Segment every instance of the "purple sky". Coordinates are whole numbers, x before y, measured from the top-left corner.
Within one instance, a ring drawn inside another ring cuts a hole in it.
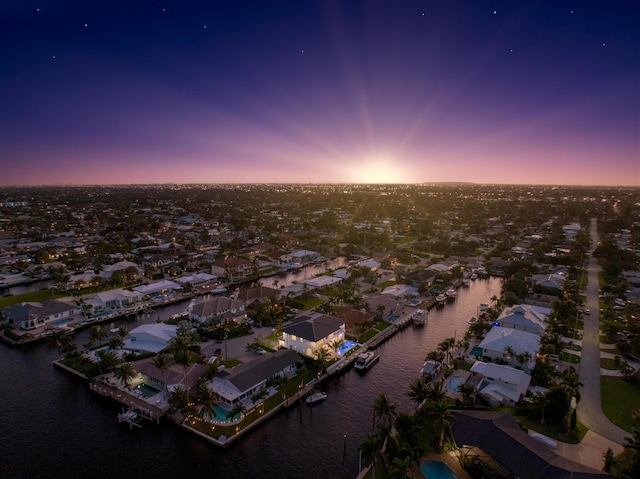
[[[443,182],[627,185],[640,186],[640,9],[638,0],[383,1],[379,0],[209,1],[91,0],[3,0],[0,4],[0,185],[69,184],[271,182]]]

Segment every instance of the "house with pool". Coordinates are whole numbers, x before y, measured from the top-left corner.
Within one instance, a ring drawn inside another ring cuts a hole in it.
[[[189,315],[190,319],[203,323],[209,321],[217,322],[218,323],[227,320],[232,320],[239,323],[246,319],[245,302],[224,296],[213,296],[206,300],[194,305]]]
[[[345,338],[345,323],[344,319],[324,315],[316,313],[311,315],[305,315],[295,319],[293,323],[283,329],[280,341],[280,347],[292,350],[309,357],[313,357],[315,352],[336,342],[343,342]]]
[[[23,303],[7,307],[2,310],[2,316],[7,320],[20,325],[21,329],[26,330],[32,330],[44,326],[48,326],[55,327],[71,321],[77,315],[81,315],[83,309],[75,304],[54,299],[41,303]]]
[[[89,318],[102,318],[115,316],[146,307],[148,304],[145,300],[145,295],[137,291],[131,291],[121,288],[98,292],[94,297],[86,301],[84,307],[85,314]]]
[[[270,379],[281,377],[290,377],[295,375],[297,371],[297,365],[301,360],[300,356],[291,350],[280,350],[272,354],[267,354],[247,363],[243,363],[230,370],[224,370],[206,384],[223,403],[231,406],[238,401],[249,402],[254,394],[266,388]],[[246,406],[252,407],[252,402]]]

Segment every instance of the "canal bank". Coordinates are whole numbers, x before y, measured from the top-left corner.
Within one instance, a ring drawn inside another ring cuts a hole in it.
[[[500,293],[500,279],[481,280],[459,290],[458,299],[442,308],[432,310],[424,327],[402,329],[375,348],[381,360],[363,375],[346,368],[343,374],[328,377],[322,385],[329,397],[313,409],[299,402],[277,413],[225,448],[213,447],[198,437],[180,428],[159,426],[138,428],[118,427],[117,418],[121,405],[87,393],[87,384],[52,369],[51,363],[60,353],[44,344],[35,344],[27,351],[17,348],[6,348],[0,358],[3,386],[0,390],[0,402],[3,406],[4,433],[0,440],[0,448],[11,452],[11,460],[0,463],[0,476],[10,478],[27,477],[50,478],[71,476],[101,478],[115,475],[166,478],[180,477],[186,472],[222,479],[301,477],[316,479],[356,477],[358,470],[358,447],[361,439],[371,432],[371,405],[378,394],[385,391],[401,412],[410,412],[415,406],[407,394],[409,382],[418,377],[426,354],[445,338],[462,335],[468,327],[468,318],[475,315],[479,304]],[[184,309],[184,305],[170,305],[159,314],[168,317]],[[74,341],[80,344],[88,340],[89,330],[79,331]],[[137,319],[135,325],[156,321],[155,316]],[[73,461],[61,461],[73,450]],[[131,458],[135,450],[135,460],[116,460],[112,458]],[[124,319],[119,322],[126,325],[132,321]]]

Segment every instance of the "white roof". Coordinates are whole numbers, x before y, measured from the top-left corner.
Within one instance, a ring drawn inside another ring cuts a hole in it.
[[[304,281],[304,283],[312,287],[319,288],[338,283],[343,279],[332,276],[321,276]]]
[[[491,351],[504,352],[507,347],[511,347],[515,354],[520,354],[528,351],[533,357],[537,353],[540,347],[540,335],[510,328],[494,326],[487,334],[483,340],[479,345],[480,348],[486,349]]]
[[[147,285],[141,285],[133,288],[134,290],[143,294],[147,295],[159,292],[165,290],[174,290],[183,289],[180,285],[172,281],[166,280],[163,280]]]
[[[515,385],[516,387],[521,384],[524,379],[528,383],[530,380],[530,376],[523,371],[509,366],[492,363],[487,363],[477,360],[471,368],[471,372],[506,383]],[[525,376],[529,377],[529,381],[526,380]]]
[[[151,323],[142,325],[130,331],[127,337],[124,341],[124,349],[149,351],[150,352],[158,352],[167,347],[169,342],[177,335],[177,326],[163,323]]]
[[[426,268],[428,270],[439,272],[445,272],[449,270],[449,266],[441,263],[437,263],[432,265],[431,265]]]
[[[383,290],[381,294],[389,296],[398,297],[403,297],[406,295],[416,295],[418,290],[410,285],[402,284],[396,284],[388,287]]]
[[[196,273],[192,275],[179,278],[176,279],[177,282],[184,284],[194,282],[209,281],[216,280],[217,276],[202,272]]]

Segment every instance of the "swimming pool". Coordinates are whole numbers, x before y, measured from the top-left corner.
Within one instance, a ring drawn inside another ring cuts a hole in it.
[[[358,344],[352,341],[344,341],[340,346],[337,351],[338,355],[341,355],[345,353],[354,347]]]
[[[472,349],[471,354],[472,355],[477,357],[481,357],[483,354],[483,349],[477,346]]]
[[[399,315],[393,315],[388,318],[388,320],[391,322],[393,322],[399,318]]]
[[[459,479],[458,477],[444,462],[435,460],[429,460],[421,464],[420,470],[423,476],[427,479]]]
[[[70,318],[68,318],[56,321],[52,323],[51,322],[51,326],[60,326],[67,323],[71,322],[74,318],[72,317]]]
[[[230,417],[227,417],[229,410],[222,407],[216,404],[212,408],[215,414],[216,415],[208,420],[215,424],[233,424],[243,419],[243,414],[236,414]]]
[[[137,387],[137,388],[144,396],[148,398],[154,396],[162,391],[159,389],[154,386],[144,383],[140,383]]]
[[[459,392],[458,390],[458,386],[466,382],[466,378],[459,376],[452,376],[446,385],[446,389],[451,390],[449,391]]]

